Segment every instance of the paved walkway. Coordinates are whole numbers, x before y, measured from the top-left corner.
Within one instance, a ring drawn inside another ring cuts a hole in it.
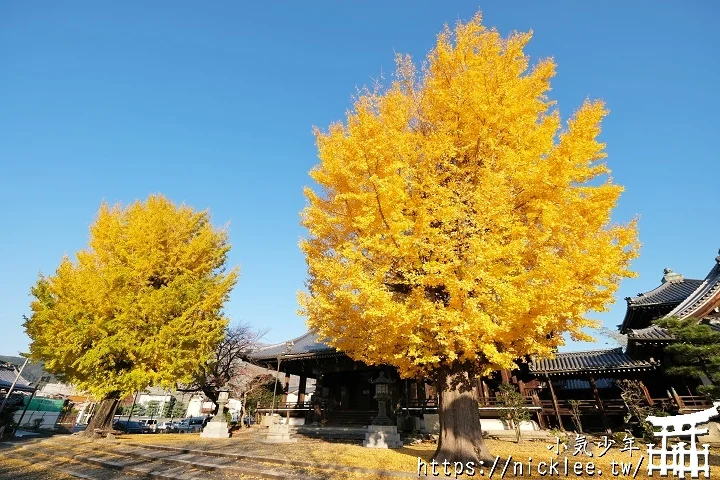
[[[124,436],[118,440],[92,440],[77,436],[59,436],[49,439],[1,444],[0,472],[5,472],[11,476],[0,475],[0,480],[22,478],[31,480],[50,479],[64,480],[74,478],[93,480],[128,480],[140,478],[157,478],[185,480],[242,478],[240,479],[295,479],[300,480],[350,478],[376,479],[389,478],[416,478],[408,473],[328,464],[310,460],[299,460],[272,454],[274,446],[262,445],[250,436],[240,439],[209,441],[188,435],[169,444],[162,445],[165,436]],[[309,452],[320,441],[306,440],[294,445]],[[20,477],[10,472],[24,472]]]

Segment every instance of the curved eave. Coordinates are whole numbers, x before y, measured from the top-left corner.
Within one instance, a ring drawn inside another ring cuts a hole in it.
[[[627,343],[632,343],[636,345],[640,344],[647,345],[666,345],[670,343],[675,342],[675,339],[655,339],[633,338],[629,338]]]
[[[345,355],[344,353],[335,351],[328,351],[326,352],[312,352],[301,354],[260,357],[253,357],[253,360],[257,363],[266,363],[277,364],[278,359],[282,362],[301,360],[305,360],[336,357]]]
[[[276,362],[279,357],[282,360],[294,358],[300,358],[326,356],[331,356],[338,352],[333,347],[329,346],[326,338],[321,338],[318,334],[311,330],[300,336],[287,341],[267,346],[249,354],[248,357],[252,362],[272,361]]]
[[[694,292],[667,314],[667,317],[676,316],[682,318],[701,318],[720,306],[720,255],[716,260],[716,264],[699,287]]]
[[[658,366],[655,364],[640,367],[626,368],[602,369],[586,369],[578,370],[556,371],[533,371],[531,372],[537,375],[556,376],[562,376],[606,374],[620,373],[639,372],[655,370]]]
[[[32,393],[35,389],[35,387],[27,385],[22,385],[16,384],[13,388],[13,393],[17,392]],[[7,384],[7,386],[4,382],[0,384],[0,391],[7,392],[10,388],[12,384]]]
[[[529,365],[529,371],[534,374],[539,375],[592,375],[610,373],[645,371],[655,369],[658,363],[653,360],[638,360],[631,357],[620,348],[615,349],[557,353],[554,358],[533,359]]]

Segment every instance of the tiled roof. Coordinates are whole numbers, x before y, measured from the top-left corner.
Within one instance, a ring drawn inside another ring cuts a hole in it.
[[[336,350],[328,345],[319,335],[311,330],[303,335],[286,342],[268,346],[260,349],[250,354],[250,358],[254,360],[276,359],[279,356],[283,357],[323,355],[336,354]]]
[[[681,303],[670,312],[666,316],[677,316],[682,318],[693,317],[697,317],[701,318],[710,309],[716,306],[720,292],[720,255],[716,259],[716,263],[704,280],[699,283],[694,291],[689,294]]]
[[[670,341],[674,338],[668,333],[666,329],[653,325],[648,327],[640,329],[630,329],[627,334],[629,340],[656,341]]]
[[[626,300],[629,307],[669,304],[678,304],[684,300],[696,290],[703,282],[702,280],[690,279],[669,280],[649,292],[641,293],[634,297],[627,297]]]
[[[12,364],[2,363],[0,366],[0,390],[8,390],[12,385],[16,378],[18,371],[16,367]],[[29,382],[21,375],[17,380],[13,391],[32,392],[35,387],[30,386]]]
[[[646,360],[637,360],[624,353],[621,348],[580,352],[559,353],[552,359],[533,360],[528,366],[532,373],[555,375],[581,373],[603,373],[623,371],[654,369],[657,364]]]

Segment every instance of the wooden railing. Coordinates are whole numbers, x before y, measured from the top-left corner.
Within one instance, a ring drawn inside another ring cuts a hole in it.
[[[689,412],[704,410],[708,408],[712,407],[712,403],[704,397],[700,396],[676,396],[676,403],[679,403],[678,407],[679,407],[681,413],[691,413]]]
[[[673,395],[673,397],[652,399],[654,406],[664,405],[681,413],[687,413],[707,409],[713,405],[705,397],[697,396],[685,396]],[[621,399],[602,399],[602,409],[595,399],[582,399],[577,401],[577,406],[580,412],[586,415],[590,414],[602,415],[603,411],[607,415],[626,415],[628,411],[625,402]],[[274,406],[264,405],[258,407],[257,411],[262,414],[272,411],[283,414],[289,412],[312,411],[317,403],[305,402],[276,402]],[[546,399],[540,400],[536,395],[525,397],[527,407],[543,415],[555,416],[557,414],[554,402]],[[436,413],[438,406],[435,398],[429,398],[423,402],[416,400],[412,400],[406,405],[402,405],[401,410],[413,413]],[[499,411],[504,408],[501,401],[496,397],[478,399],[480,411]],[[574,412],[568,399],[557,400],[557,409],[560,415],[570,415]],[[332,402],[320,401],[319,405],[324,412],[340,407]],[[641,406],[648,406],[648,402],[642,401]]]
[[[505,408],[502,401],[496,397],[490,398],[482,398],[478,400],[480,410],[499,410]],[[525,396],[525,403],[528,409],[539,409],[541,406],[536,403],[531,396]]]

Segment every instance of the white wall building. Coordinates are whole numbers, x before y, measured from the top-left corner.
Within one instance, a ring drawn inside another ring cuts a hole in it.
[[[186,417],[195,417],[208,415],[214,410],[215,406],[213,402],[205,400],[205,398],[201,396],[195,396],[190,401],[186,413]],[[230,398],[226,406],[234,421],[237,421],[236,417],[241,413],[242,403],[239,399]]]
[[[201,396],[195,396],[190,399],[186,413],[186,417],[197,417],[205,415],[207,411],[211,411],[214,407],[213,402],[207,401]]]
[[[164,412],[168,405],[172,402],[173,396],[165,394],[149,394],[143,393],[138,396],[137,403],[142,405],[147,408],[148,404],[151,402],[157,402],[159,407],[157,412],[156,417],[162,417]]]

